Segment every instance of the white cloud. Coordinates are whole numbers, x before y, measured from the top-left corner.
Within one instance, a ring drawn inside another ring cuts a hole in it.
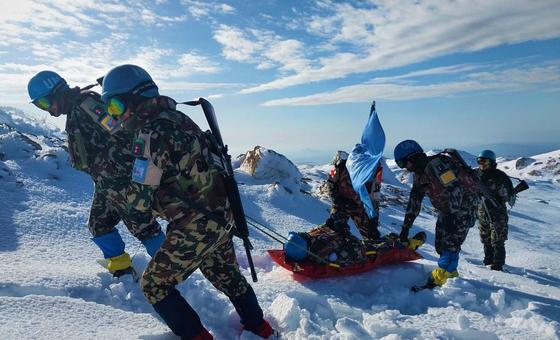
[[[183,91],[190,90],[194,91],[212,89],[233,89],[238,88],[244,86],[244,84],[238,83],[199,83],[193,82],[171,81],[159,81],[157,83],[159,88],[164,90],[173,91]]]
[[[417,77],[422,75],[445,74],[455,73],[459,70],[475,70],[488,65],[458,65],[422,70],[394,77],[377,78],[362,84],[342,87],[333,91],[314,94],[307,96],[277,99],[266,102],[264,106],[283,106],[318,105],[353,102],[365,102],[373,99],[393,101],[402,101],[423,98],[455,96],[469,92],[488,90],[504,92],[527,90],[544,86],[558,86],[560,82],[560,60],[552,63],[537,66],[529,64],[525,64],[519,67],[480,72],[466,73],[458,80],[444,82],[423,84],[410,82],[406,83],[395,83],[402,79]]]
[[[190,53],[186,53],[180,56],[178,62],[181,67],[181,69],[177,72],[179,76],[183,74],[188,75],[191,73],[218,73],[221,69],[217,63],[211,61],[207,58],[198,54],[192,52]]]
[[[49,40],[63,34],[72,34],[78,37],[91,37],[108,28],[112,31],[122,31],[130,28],[140,22],[147,26],[163,26],[186,20],[186,15],[174,16],[164,16],[157,14],[157,10],[152,6],[135,1],[101,0],[97,1],[83,0],[4,0],[2,4],[2,11],[0,11],[0,30],[4,36],[0,45],[7,45],[5,40],[11,40],[10,45],[24,46],[31,42],[37,42],[45,44],[54,44],[60,42]]]
[[[260,49],[259,43],[249,39],[240,29],[225,25],[221,25],[214,33],[214,39],[222,44],[223,50],[222,52],[225,58],[236,61],[253,61],[253,54]]]
[[[198,19],[211,16],[217,14],[231,14],[236,12],[235,8],[228,4],[215,2],[216,1],[208,1],[186,0],[182,0],[181,2],[186,8],[189,13],[194,17]]]
[[[392,68],[419,62],[450,54],[475,51],[497,46],[535,40],[542,40],[560,37],[560,26],[557,21],[560,16],[560,2],[556,0],[528,1],[522,0],[459,0],[451,1],[429,0],[425,1],[405,0],[383,0],[369,2],[369,8],[364,8],[365,2],[359,8],[347,3],[331,2],[323,1],[318,4],[323,10],[329,10],[331,15],[312,15],[308,25],[308,32],[327,40],[320,46],[333,48],[344,46],[345,51],[317,58],[304,69],[299,69],[290,75],[284,76],[267,83],[245,89],[242,93],[251,93],[275,89],[280,89],[295,85],[345,77],[352,74]]]
[[[309,63],[305,56],[305,45],[300,41],[293,39],[282,39],[273,32],[265,30],[252,29],[248,29],[244,31],[235,27],[225,25],[221,25],[214,33],[214,39],[222,45],[222,53],[225,58],[230,60],[242,62],[249,62],[257,64],[257,69],[263,70],[276,67],[283,72],[290,71],[301,71],[307,69]]]

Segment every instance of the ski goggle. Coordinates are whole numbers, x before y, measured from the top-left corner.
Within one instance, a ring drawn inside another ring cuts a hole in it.
[[[126,110],[126,103],[120,98],[116,96],[112,97],[107,101],[106,106],[106,110],[109,115],[113,117],[120,117]]]
[[[491,161],[489,160],[491,159],[483,158],[477,158],[477,163],[481,165],[489,165]]]
[[[35,106],[39,108],[39,109],[46,110],[50,109],[52,105],[52,102],[48,95],[37,99],[32,102]]]

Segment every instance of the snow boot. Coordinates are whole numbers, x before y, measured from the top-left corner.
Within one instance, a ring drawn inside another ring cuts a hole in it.
[[[482,246],[484,246],[484,255],[483,264],[486,265],[492,265],[494,261],[494,250],[492,244],[486,244],[486,243]]]
[[[262,323],[258,327],[254,329],[250,329],[246,328],[245,329],[265,339],[271,338],[279,338],[279,332],[272,328],[270,324],[265,320],[263,319]]]
[[[505,258],[506,254],[505,249],[505,245],[503,241],[501,242],[497,242],[493,244],[493,262],[491,267],[491,271],[492,270],[502,271],[503,266],[505,263]]]
[[[422,231],[423,232],[419,232],[412,237],[408,242],[408,247],[414,250],[418,249],[421,246],[425,243],[426,239],[426,233]]]
[[[118,278],[122,277],[124,275],[131,275],[134,281],[137,282],[139,281],[139,276],[135,269],[131,266],[129,267],[124,269],[120,269],[113,272],[112,271],[113,277]]]
[[[183,337],[182,340],[213,340],[214,338],[205,327],[203,329],[200,333],[195,336],[191,338],[187,338]]]
[[[183,339],[194,339],[198,336],[204,336],[204,328],[198,315],[181,295],[177,289],[172,288],[164,299],[154,304],[153,305],[154,310],[158,313],[172,331],[175,334]],[[203,339],[210,339],[208,338],[200,338]]]
[[[248,286],[246,293],[238,297],[230,299],[240,318],[244,329],[253,333],[263,338],[267,338],[273,335],[277,335],[278,334],[263,317],[263,312],[258,303],[255,293],[251,286]]]
[[[229,298],[238,314],[245,329],[249,330],[258,328],[262,324],[263,318],[263,312],[258,302],[254,291],[250,285],[249,285],[246,292],[242,295],[234,298]]]
[[[431,276],[430,276],[425,284],[420,286],[414,285],[416,286],[411,287],[411,290],[416,293],[417,292],[427,289],[433,289],[438,286],[435,282]]]

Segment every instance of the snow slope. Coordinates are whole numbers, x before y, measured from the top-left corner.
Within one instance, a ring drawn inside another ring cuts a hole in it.
[[[420,250],[425,259],[416,262],[386,267],[357,276],[311,281],[294,280],[291,273],[273,264],[264,250],[281,246],[253,230],[254,258],[260,280],[253,285],[266,315],[287,339],[511,339],[558,339],[560,335],[560,266],[559,255],[560,186],[555,175],[530,175],[518,169],[510,174],[528,178],[531,189],[519,195],[518,202],[510,214],[510,239],[507,243],[507,272],[491,272],[481,264],[482,250],[476,228],[472,229],[464,246],[459,268],[461,275],[442,288],[413,294],[408,287],[422,283],[438,260],[433,247],[435,217],[430,206],[426,205],[411,232],[426,230],[429,242]],[[0,339],[172,339],[176,338],[158,318],[144,298],[137,284],[129,278],[114,279],[94,261],[102,256],[90,240],[86,225],[92,188],[90,178],[68,167],[60,132],[41,127],[41,123],[12,110],[0,109],[0,206]],[[317,191],[330,168],[326,166],[299,166],[301,178],[299,189],[284,185],[289,179],[270,176],[255,178],[238,168],[236,173],[247,214],[285,235],[292,230],[304,231],[324,221],[328,215],[329,203],[317,197]],[[255,339],[252,335],[241,331],[238,318],[227,298],[217,291],[196,271],[179,289],[199,313],[203,322],[218,339]],[[382,232],[397,232],[400,228],[409,188],[397,180],[383,187]],[[149,260],[140,244],[120,225],[121,231],[136,268],[141,271]],[[274,163],[281,174],[294,173],[291,162],[275,155]],[[244,253],[239,250],[239,260],[246,277],[250,278]],[[532,156],[535,161],[526,166],[538,167],[549,155]],[[400,176],[391,172],[394,162],[388,160],[384,176]],[[512,169],[513,160],[500,165]]]

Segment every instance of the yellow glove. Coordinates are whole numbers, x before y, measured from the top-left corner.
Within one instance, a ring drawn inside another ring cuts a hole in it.
[[[124,252],[124,253],[118,256],[114,257],[108,259],[108,263],[107,268],[112,273],[118,270],[122,270],[128,268],[132,266],[132,264],[130,256],[127,252]]]
[[[412,238],[408,240],[408,247],[414,250],[415,250],[420,247],[420,246],[424,244],[424,240],[420,240]]]

